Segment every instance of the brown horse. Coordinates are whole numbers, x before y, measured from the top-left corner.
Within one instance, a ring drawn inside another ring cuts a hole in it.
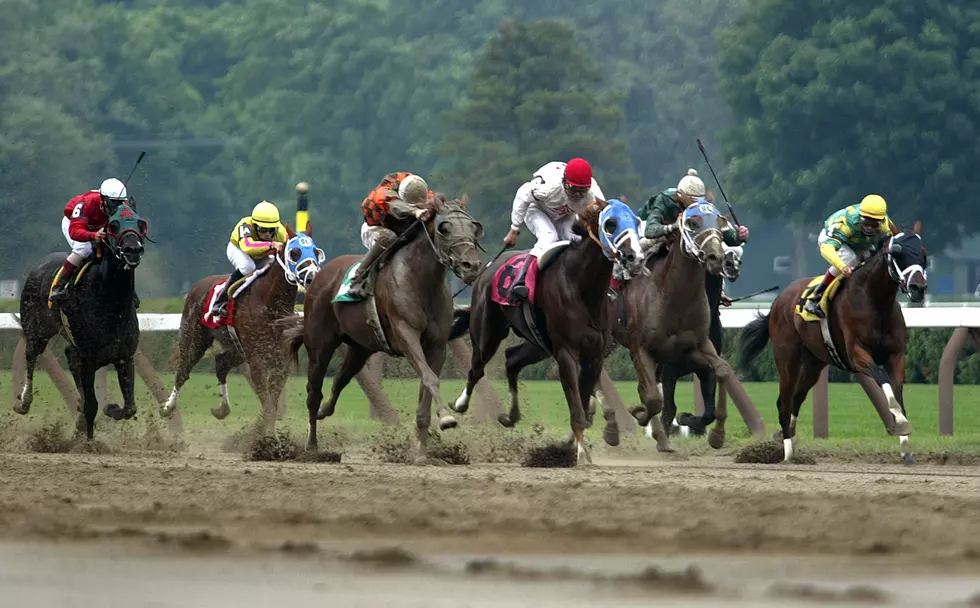
[[[224,419],[230,412],[226,378],[232,368],[247,362],[249,375],[262,407],[263,432],[270,433],[274,428],[277,402],[288,375],[288,366],[280,356],[281,330],[274,326],[273,321],[293,315],[298,285],[308,286],[319,271],[324,254],[312,241],[312,225],[308,223],[307,232],[297,235],[287,223],[287,242],[280,253],[268,256],[266,265],[256,272],[264,273],[234,299],[233,326],[225,325],[212,329],[201,322],[210,291],[227,275],[212,275],[199,280],[187,294],[182,315],[178,342],[172,360],[177,366],[174,388],[169,398],[161,407],[161,415],[168,418],[175,410],[180,390],[189,377],[191,371],[216,339],[223,349],[215,357],[215,372],[219,383],[220,407],[211,411],[215,418]]]
[[[705,199],[690,206],[678,217],[676,231],[666,255],[652,256],[646,263],[649,272],[635,276],[621,286],[619,297],[622,301],[611,303],[625,315],[625,323],[614,323],[613,334],[617,342],[628,349],[638,377],[638,392],[643,405],[630,409],[641,426],[649,424],[659,451],[671,451],[661,418],[657,416],[663,409],[664,399],[656,380],[657,363],[679,366],[703,374],[714,374],[720,383],[725,384],[734,371],[718,354],[709,336],[710,310],[705,285],[707,273],[717,277],[722,272],[725,259],[722,234],[727,227],[727,220]],[[726,409],[723,405],[714,414],[715,424],[709,437],[709,443],[718,449],[723,445],[725,434]]]
[[[761,353],[768,341],[772,341],[779,378],[779,396],[777,400],[785,460],[791,459],[797,418],[806,396],[828,364],[871,378],[879,385],[888,401],[892,424],[886,424],[887,433],[899,435],[901,452],[906,465],[915,462],[907,440],[912,428],[906,417],[903,395],[905,368],[906,324],[897,297],[900,288],[914,302],[923,301],[927,287],[925,272],[927,256],[917,229],[914,233],[900,233],[893,236],[862,266],[846,279],[832,301],[826,322],[805,322],[795,311],[808,284],[809,279],[800,279],[788,286],[774,301],[769,313],[754,320],[743,331],[740,346],[740,366],[743,370]],[[823,337],[824,330],[830,334],[832,351],[827,346]]]
[[[383,264],[374,281],[374,295],[357,302],[333,301],[342,287],[352,265],[364,256],[349,255],[336,258],[327,263],[307,291],[304,316],[290,319],[286,335],[294,362],[300,346],[305,346],[309,356],[307,394],[309,417],[308,451],[317,450],[316,422],[333,414],[340,394],[372,354],[381,351],[407,358],[421,378],[416,423],[421,459],[426,455],[431,403],[435,399],[441,429],[456,427],[456,421],[445,408],[439,392],[439,376],[444,365],[453,316],[453,304],[446,278],[447,267],[466,283],[472,283],[480,271],[478,244],[484,227],[465,211],[468,197],[451,201],[437,193],[433,202],[435,215],[425,223],[418,221],[398,238],[405,243],[399,248],[391,247],[379,262]],[[322,384],[331,358],[342,342],[348,345],[342,364],[333,381],[329,401],[322,403]],[[369,321],[377,314],[377,324]]]
[[[637,233],[638,220],[628,206],[617,200],[599,201],[587,209],[574,229],[581,239],[556,255],[553,262],[542,269],[536,281],[534,303],[521,306],[506,306],[494,300],[498,271],[522,251],[502,256],[475,282],[471,308],[457,310],[454,334],[460,334],[469,329],[473,353],[466,386],[452,407],[458,413],[466,412],[476,383],[483,377],[485,368],[511,329],[526,341],[506,349],[506,372],[511,400],[510,413],[497,418],[503,426],[511,427],[519,421],[518,375],[524,367],[553,356],[558,363],[560,379],[570,411],[571,443],[577,446],[576,458],[591,461],[584,442],[584,430],[588,427],[584,402],[593,394],[601,373],[604,351],[608,342],[610,320],[606,303],[614,259],[620,258],[631,272],[639,272],[642,264]],[[524,306],[540,317],[543,325],[536,336],[525,320]]]

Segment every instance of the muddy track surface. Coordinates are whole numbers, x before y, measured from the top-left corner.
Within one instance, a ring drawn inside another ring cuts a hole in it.
[[[839,464],[824,461],[815,466],[737,465],[721,457],[697,457],[682,461],[599,461],[597,466],[572,469],[529,469],[517,465],[419,466],[358,463],[322,464],[245,462],[236,455],[153,455],[137,454],[0,454],[0,565],[23,563],[17,556],[41,550],[50,541],[80,541],[72,546],[123,544],[131,551],[165,552],[160,570],[179,580],[185,560],[167,567],[173,551],[190,559],[249,560],[272,551],[277,558],[350,554],[354,551],[405,551],[407,556],[382,556],[404,566],[415,563],[418,555],[432,555],[473,574],[593,587],[617,581],[617,595],[625,587],[618,575],[550,574],[492,563],[482,571],[478,562],[450,559],[447,555],[487,556],[592,556],[593,561],[658,556],[679,567],[697,560],[728,559],[744,565],[749,560],[828,560],[837,566],[851,562],[908,576],[980,570],[980,467],[961,467]],[[768,590],[781,606],[791,598],[829,603],[868,602],[891,603],[894,595],[866,598],[861,590],[821,596],[819,590]],[[657,584],[681,595],[703,592],[699,574],[676,572]],[[63,571],[64,553],[33,560]],[[344,581],[342,570],[320,569],[323,573]],[[710,582],[719,572],[702,574]],[[957,587],[960,600],[970,595]],[[101,549],[96,555],[120,553]]]

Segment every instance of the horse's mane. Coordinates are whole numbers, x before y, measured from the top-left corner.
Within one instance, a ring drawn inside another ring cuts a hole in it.
[[[599,216],[605,205],[605,200],[600,203],[589,204],[578,216],[578,220],[572,226],[572,232],[582,238],[579,243],[573,243],[574,246],[585,241],[588,236],[588,229],[591,225],[592,229],[597,229],[598,225]]]

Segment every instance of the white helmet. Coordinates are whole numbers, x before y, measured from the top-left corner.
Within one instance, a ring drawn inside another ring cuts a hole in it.
[[[128,199],[126,186],[121,181],[116,178],[108,178],[102,182],[99,190],[100,194],[104,199],[113,200],[124,200]]]
[[[398,195],[404,201],[415,206],[421,206],[426,200],[428,196],[428,187],[425,181],[420,177],[416,175],[409,175],[399,184]]]
[[[703,181],[697,175],[697,171],[691,167],[688,171],[686,176],[682,178],[678,184],[677,189],[680,192],[695,197],[701,197],[705,196],[706,190]]]

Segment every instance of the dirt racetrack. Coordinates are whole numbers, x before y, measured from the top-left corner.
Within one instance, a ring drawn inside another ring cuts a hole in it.
[[[528,469],[516,465],[416,466],[366,463],[317,464],[244,462],[236,454],[0,454],[0,585],[23,605],[61,605],[70,597],[86,597],[90,605],[268,605],[273,601],[291,605],[491,606],[555,606],[584,599],[587,605],[716,605],[793,605],[796,601],[827,604],[946,605],[980,591],[980,468],[820,463],[815,466],[737,465],[722,456],[607,462],[576,469]]]

